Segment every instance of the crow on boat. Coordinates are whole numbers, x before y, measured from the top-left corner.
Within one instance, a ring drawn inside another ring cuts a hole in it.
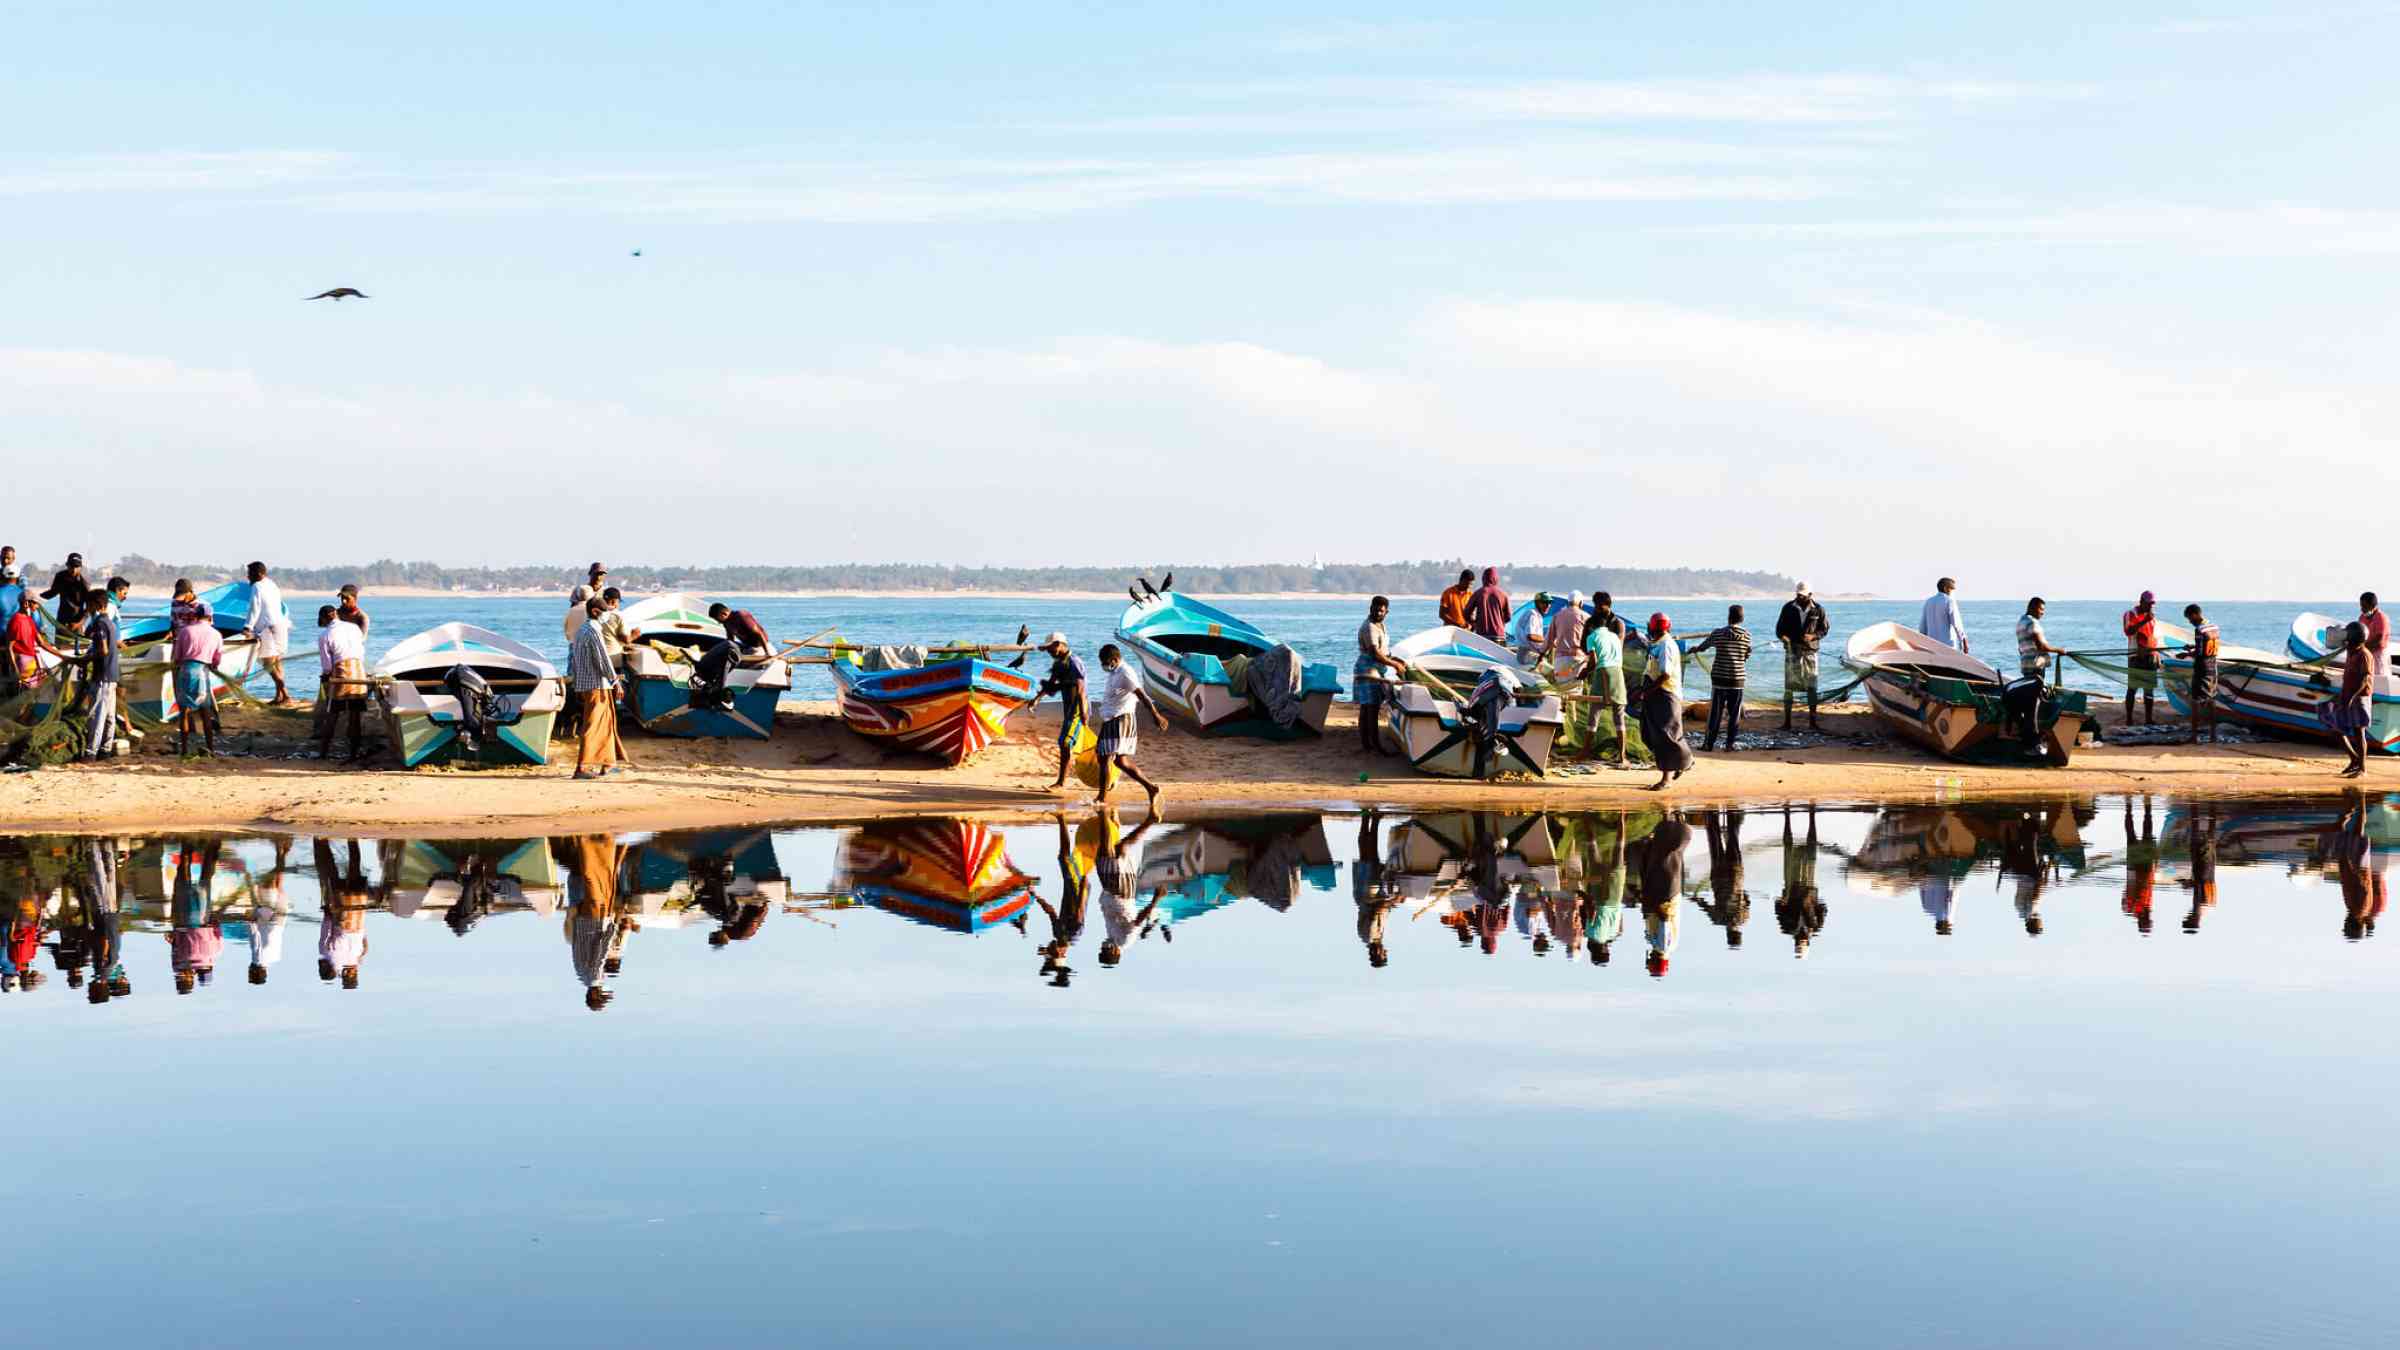
[[[347,298],[371,298],[354,287],[342,286],[330,289],[305,299],[312,300],[331,299],[337,301]]]
[[[1161,592],[1152,585],[1145,575],[1137,578],[1144,593],[1147,597],[1156,598]]]
[[[1160,585],[1161,592],[1171,592],[1173,588],[1173,573],[1170,571],[1165,574]]]

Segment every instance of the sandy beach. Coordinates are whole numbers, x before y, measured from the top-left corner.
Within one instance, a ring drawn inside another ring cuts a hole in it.
[[[229,713],[224,757],[180,761],[155,733],[135,756],[112,763],[0,776],[0,825],[12,830],[327,829],[374,833],[522,834],[857,818],[900,813],[1036,814],[1089,808],[1091,792],[1050,793],[1055,716],[1047,705],[1020,716],[1009,739],[958,769],[886,753],[843,727],[829,704],[787,706],[771,742],[679,741],[628,734],[636,770],[602,781],[572,781],[569,746],[555,746],[553,765],[536,769],[351,769],[298,755],[308,713],[242,710]],[[2101,792],[2329,793],[2341,790],[2339,751],[2300,744],[2108,745],[2083,748],[2066,769],[1987,768],[1943,762],[1883,736],[1861,706],[1826,712],[1834,743],[1811,748],[1707,755],[1663,796],[1677,802],[2043,797]],[[1485,784],[1422,777],[1394,758],[1370,758],[1357,750],[1352,706],[1342,704],[1326,737],[1281,744],[1144,731],[1142,763],[1168,786],[1167,816],[1279,806],[1475,807],[1575,810],[1655,801],[1649,772],[1565,765],[1550,777]],[[2400,766],[2376,761],[2364,786],[2400,786]],[[1119,802],[1139,813],[1139,790],[1120,789]]]

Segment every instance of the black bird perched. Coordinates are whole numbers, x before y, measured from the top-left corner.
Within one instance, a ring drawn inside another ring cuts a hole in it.
[[[343,286],[330,289],[319,294],[305,298],[311,300],[332,299],[338,301],[347,298],[372,298],[352,287]]]
[[[1143,597],[1135,587],[1130,585],[1126,588],[1129,596],[1136,605],[1143,603]]]
[[[1162,580],[1160,589],[1165,592],[1171,592],[1173,588],[1173,572],[1167,572]]]
[[[1145,576],[1137,578],[1145,595],[1152,598],[1157,597],[1160,593]]]

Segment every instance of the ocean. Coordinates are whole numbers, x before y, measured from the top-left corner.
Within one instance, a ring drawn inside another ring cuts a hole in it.
[[[832,626],[847,640],[869,643],[1010,642],[1021,624],[1031,627],[1035,638],[1060,630],[1086,658],[1113,635],[1126,603],[1118,600],[1078,598],[936,598],[898,596],[724,598],[756,614],[778,641],[798,639]],[[527,642],[565,666],[564,587],[558,597],[418,596],[365,598],[371,621],[370,662],[408,636],[444,622],[463,621]],[[1297,648],[1308,660],[1335,663],[1346,680],[1365,603],[1351,598],[1273,598],[1205,597]],[[2340,616],[2356,612],[2352,601],[2242,602],[2208,606],[2228,643],[2281,652],[2293,617],[2307,609]],[[2045,626],[2055,644],[2077,650],[2122,651],[2120,617],[2130,601],[2052,601]],[[1838,684],[1837,654],[1850,632],[1880,621],[1918,622],[1922,600],[1835,600],[1825,604],[1833,631],[1826,644],[1823,684]],[[1963,600],[1972,650],[2006,669],[2014,669],[2014,627],[2022,602]],[[1618,611],[1636,621],[1664,611],[1680,634],[1701,635],[1725,621],[1727,601],[1621,597]],[[1780,600],[1745,601],[1756,647],[1749,676],[1753,698],[1782,688],[1784,663],[1771,635]],[[291,669],[296,694],[313,696],[317,663],[313,654],[314,614],[330,595],[291,594],[287,598],[295,623]],[[1388,628],[1395,641],[1435,622],[1432,599],[1398,599]],[[831,700],[833,681],[822,667],[795,667],[791,700]],[[2070,667],[2068,686],[2103,693],[2113,686],[2085,669]],[[129,612],[144,613],[153,602],[135,602]]]

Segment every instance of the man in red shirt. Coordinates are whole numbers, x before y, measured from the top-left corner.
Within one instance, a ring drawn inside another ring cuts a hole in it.
[[[1504,642],[1513,610],[1508,593],[1500,586],[1496,567],[1486,567],[1482,575],[1482,584],[1466,605],[1468,622],[1466,626],[1479,635],[1493,642]]]
[[[2132,725],[2135,699],[2138,693],[2144,703],[2144,725],[2155,725],[2155,704],[2161,666],[2160,649],[2157,635],[2154,592],[2143,591],[2135,607],[2123,613],[2122,624],[2129,648],[2124,724]]]
[[[7,620],[7,633],[10,668],[19,687],[30,688],[43,677],[39,657],[43,652],[62,659],[64,655],[43,637],[37,619],[39,601],[29,590],[20,595],[17,612]]]

